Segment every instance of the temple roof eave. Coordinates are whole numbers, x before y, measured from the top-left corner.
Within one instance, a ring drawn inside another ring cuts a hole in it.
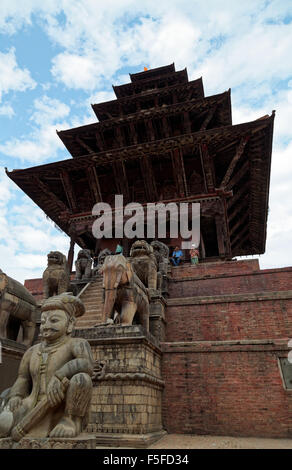
[[[250,232],[250,238],[251,248],[247,249],[235,246],[232,255],[237,256],[247,254],[259,254],[264,253],[266,240],[266,226],[268,211],[268,204],[271,158],[274,113],[270,116],[261,118],[251,122],[172,137],[158,141],[102,152],[92,155],[88,155],[20,170],[7,171],[7,175],[69,236],[68,214],[70,217],[70,209],[52,194],[53,190],[43,192],[41,185],[38,191],[34,186],[35,179],[57,178],[64,172],[70,175],[70,171],[89,168],[95,165],[97,172],[99,166],[107,165],[119,160],[137,159],[143,156],[150,158],[156,154],[161,156],[170,149],[175,147],[208,144],[210,149],[218,147],[219,155],[214,155],[215,160],[225,154],[225,150],[220,151],[219,144],[224,148],[228,142],[236,146],[236,142],[240,142],[244,136],[250,135],[249,144],[258,150],[253,150],[245,157],[249,166],[249,187],[250,215],[248,225]],[[86,243],[81,238],[79,244],[84,247]],[[65,212],[67,216],[63,218]]]
[[[228,91],[202,99],[196,99],[186,102],[178,103],[155,109],[147,110],[108,120],[62,131],[57,131],[58,136],[62,141],[73,158],[79,157],[78,152],[79,146],[78,142],[79,138],[93,136],[100,132],[111,129],[115,129],[124,124],[129,124],[148,119],[162,118],[173,114],[187,112],[195,111],[199,113],[205,113],[214,108],[220,106],[221,111],[218,117],[221,126],[231,125],[231,110],[230,89]]]
[[[18,175],[38,172],[43,173],[57,169],[65,168],[72,169],[77,169],[84,166],[90,162],[94,162],[98,165],[117,160],[116,155],[120,161],[126,158],[137,158],[143,155],[155,154],[155,147],[157,147],[157,154],[161,153],[163,144],[170,144],[184,145],[194,143],[211,143],[214,145],[219,142],[222,137],[229,137],[234,136],[234,138],[250,131],[253,134],[260,130],[273,124],[274,118],[274,113],[270,116],[245,123],[227,126],[171,137],[152,142],[142,143],[126,147],[115,148],[92,154],[85,154],[81,156],[60,161],[17,170],[7,171],[8,176],[12,179]],[[269,135],[270,149],[271,156],[271,143],[272,137]]]
[[[91,105],[98,119],[100,119],[100,111],[106,111],[110,108],[119,104],[122,106],[126,103],[130,103],[137,100],[147,97],[151,95],[153,97],[172,93],[178,91],[192,89],[197,90],[199,98],[204,98],[204,90],[203,86],[202,77],[191,81],[186,84],[176,84],[169,86],[165,88],[153,89],[143,93],[142,95],[138,94],[127,96],[112,100],[100,103],[96,103]]]

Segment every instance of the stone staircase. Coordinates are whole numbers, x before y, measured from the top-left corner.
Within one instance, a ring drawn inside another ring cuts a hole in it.
[[[77,320],[76,324],[76,328],[90,328],[97,324],[101,323],[102,310],[103,306],[103,300],[102,275],[98,275],[95,279],[91,281],[89,285],[80,292],[79,296],[85,306],[86,311],[84,315]]]

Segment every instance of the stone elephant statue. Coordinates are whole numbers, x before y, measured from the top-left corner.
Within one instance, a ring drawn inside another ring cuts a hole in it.
[[[131,325],[136,315],[138,322],[149,332],[149,301],[148,290],[135,273],[131,265],[123,255],[112,255],[106,257],[104,263],[100,268],[99,272],[103,275],[104,301],[103,314],[103,322],[108,322],[113,321],[115,312],[119,312],[115,321],[123,325]]]
[[[75,262],[76,272],[75,279],[78,280],[85,279],[89,279],[91,276],[91,272],[92,260],[90,250],[85,249],[81,249],[78,254],[77,261]]]
[[[22,326],[23,333],[21,343],[29,347],[32,343],[35,335],[37,315],[37,305],[35,299],[23,285],[0,271],[0,337],[6,339],[17,340],[20,326]]]

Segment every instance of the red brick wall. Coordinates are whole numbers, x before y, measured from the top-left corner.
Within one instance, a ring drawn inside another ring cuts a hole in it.
[[[182,279],[184,277],[223,274],[229,273],[228,274],[251,272],[259,271],[259,266],[258,259],[252,259],[250,260],[233,261],[225,262],[221,261],[215,262],[208,262],[200,264],[196,266],[192,265],[188,262],[183,264],[177,268],[172,268],[172,278]]]
[[[262,350],[254,351],[230,351],[220,352],[214,351],[199,353],[185,351],[173,353],[165,351],[163,355],[163,376],[166,380],[163,401],[163,418],[164,428],[170,433],[184,433],[241,436],[292,437],[292,393],[284,390],[278,367],[278,352],[266,350],[263,345]]]
[[[247,302],[233,302],[209,304],[203,304],[179,306],[176,305],[167,307],[166,312],[166,341],[206,341],[215,340],[219,341],[249,339],[282,338],[287,338],[292,337],[292,299],[282,300],[271,300]]]
[[[278,363],[278,357],[288,357],[287,343],[292,334],[292,268],[259,271],[257,260],[227,263],[207,263],[196,268],[186,264],[181,268],[173,268],[169,291],[170,296],[166,310],[166,342],[162,344],[163,350],[162,372],[165,382],[163,401],[163,419],[165,429],[170,433],[184,433],[243,436],[292,437],[292,391],[284,390]]]
[[[206,296],[222,294],[229,294],[269,291],[289,290],[292,289],[292,268],[288,268],[250,272],[238,271],[234,267],[232,272],[228,269],[223,273],[215,273],[203,274],[196,271],[196,268],[177,268],[172,270],[172,279],[169,284],[169,291],[170,297],[199,296]],[[178,277],[181,272],[181,278]]]

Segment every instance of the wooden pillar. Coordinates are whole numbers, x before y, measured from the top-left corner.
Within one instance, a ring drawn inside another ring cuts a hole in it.
[[[225,255],[225,248],[223,231],[222,222],[222,216],[216,216],[215,219],[216,226],[217,238],[218,248],[219,256]]]
[[[69,272],[71,275],[72,270],[74,255],[75,237],[71,237],[70,240],[70,247],[68,253],[67,261],[68,263]]]
[[[122,242],[123,250],[123,255],[126,257],[128,257],[130,253],[129,244],[129,240],[127,238],[123,238]]]
[[[203,236],[201,231],[200,236],[200,245],[201,257],[204,259],[206,256],[205,246]]]

